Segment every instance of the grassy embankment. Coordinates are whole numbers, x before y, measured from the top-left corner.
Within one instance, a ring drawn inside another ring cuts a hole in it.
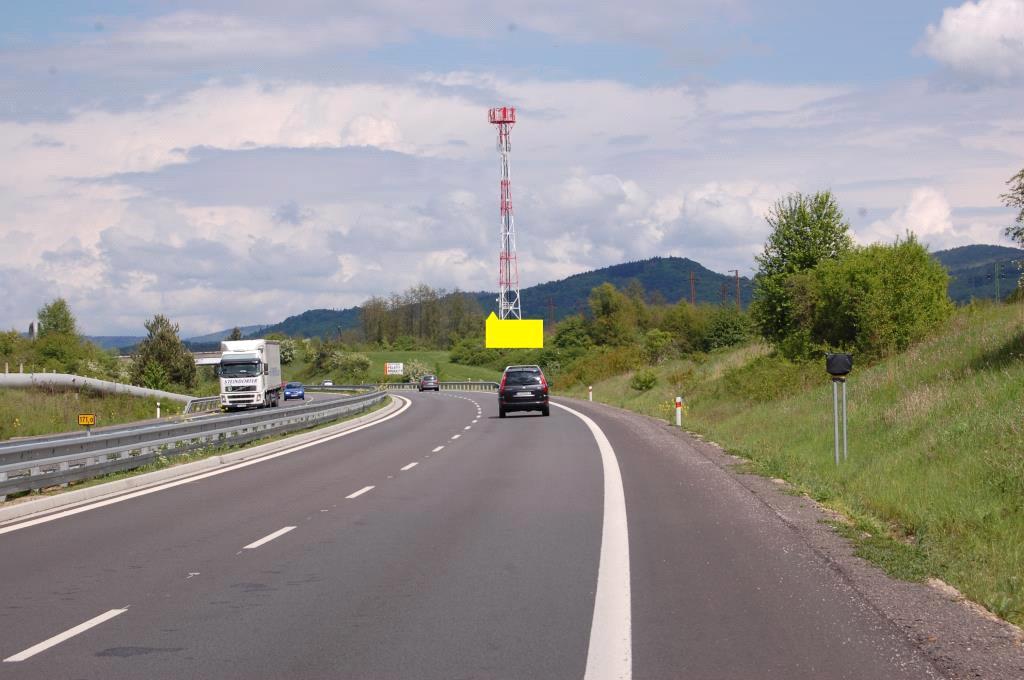
[[[441,381],[461,381],[465,380],[486,381],[500,381],[501,372],[484,367],[467,366],[451,363],[448,351],[388,351],[386,352],[369,352],[363,353],[372,361],[368,380],[372,382],[384,379],[384,364],[390,362],[400,362],[405,363],[415,360],[421,362],[437,373]],[[340,385],[339,378],[324,372],[313,371],[299,356],[292,363],[282,368],[285,380],[301,381],[311,385],[318,384],[324,379],[331,379]]]
[[[123,394],[112,395],[95,392],[87,389],[77,390],[64,390],[41,388],[24,389],[22,388],[0,389],[0,439],[48,434],[78,430],[78,414],[91,412],[97,416],[97,427],[106,426],[152,418],[156,416],[156,399],[135,397]],[[161,416],[179,414],[184,407],[182,403],[163,400],[161,404]]]
[[[753,472],[789,480],[796,489],[849,516],[853,524],[836,527],[855,542],[859,553],[899,577],[917,581],[933,575],[954,585],[972,599],[1014,623],[1024,624],[1024,309],[1019,305],[976,305],[959,310],[945,331],[905,352],[869,366],[857,365],[848,383],[850,459],[837,468],[833,462],[832,389],[821,362],[796,366],[773,357],[766,346],[757,343],[713,354],[700,361],[676,361],[656,368],[658,384],[643,394],[629,388],[629,373],[594,384],[594,399],[669,420],[674,418],[671,399],[679,393],[687,400],[685,427],[723,445],[731,452],[749,459]],[[586,385],[565,391],[585,399]]]

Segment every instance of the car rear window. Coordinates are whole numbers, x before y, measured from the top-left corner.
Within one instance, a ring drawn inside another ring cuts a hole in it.
[[[529,385],[541,383],[541,375],[539,371],[533,370],[515,370],[506,372],[506,385]]]
[[[430,381],[436,380],[436,377],[431,375],[428,375],[423,377],[423,380]]]
[[[302,387],[302,383],[297,383],[291,382],[293,383],[288,383],[286,384],[286,388],[298,388]]]

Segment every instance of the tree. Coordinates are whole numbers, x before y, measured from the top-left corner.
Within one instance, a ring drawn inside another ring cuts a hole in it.
[[[132,381],[137,384],[145,383],[147,368],[152,364],[156,364],[165,371],[167,378],[172,382],[185,388],[191,388],[195,382],[196,368],[194,358],[179,338],[179,326],[160,313],[144,324],[148,334],[139,344],[133,360]],[[155,369],[149,368],[151,378]]]
[[[591,333],[596,344],[619,345],[628,344],[632,337],[635,326],[635,318],[632,313],[633,306],[625,295],[609,283],[605,283],[592,289],[589,299],[590,308],[594,316]]]
[[[800,329],[795,325],[793,315],[793,300],[787,280],[792,275],[811,270],[823,261],[838,259],[853,247],[848,225],[832,193],[824,190],[811,196],[798,193],[791,194],[777,201],[765,218],[772,230],[761,255],[754,257],[760,268],[754,278],[755,297],[751,312],[764,337],[778,346]]]
[[[1007,227],[1004,233],[1023,247],[1024,247],[1024,169],[1023,169],[1006,182],[1010,188],[1009,192],[1001,196],[1005,207],[1020,209],[1014,224]]]
[[[227,339],[229,341],[235,341],[242,340],[243,336],[242,332],[240,328],[236,326],[232,330],[230,334]]]
[[[38,337],[43,338],[47,336],[56,334],[74,336],[78,335],[76,321],[67,302],[62,298],[58,298],[50,303],[43,306],[38,312]]]

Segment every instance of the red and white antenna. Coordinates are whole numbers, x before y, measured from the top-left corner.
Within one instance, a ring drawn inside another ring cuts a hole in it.
[[[516,249],[516,238],[511,200],[509,162],[510,144],[510,131],[515,122],[515,107],[498,107],[489,110],[489,122],[497,126],[498,132],[497,146],[501,159],[500,205],[501,225],[501,248],[499,258],[499,285],[498,310],[500,319],[522,319]]]

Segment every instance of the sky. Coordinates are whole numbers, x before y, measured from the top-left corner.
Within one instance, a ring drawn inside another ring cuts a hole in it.
[[[1002,233],[1014,216],[999,202],[1007,180],[1024,166],[1024,0],[859,0],[633,0],[629,3],[366,0],[51,1],[41,0],[6,7],[0,41],[0,327],[25,329],[41,305],[60,295],[68,299],[84,333],[141,335],[144,321],[161,312],[180,324],[185,336],[241,325],[271,323],[311,308],[343,308],[420,283],[446,289],[497,290],[499,162],[488,107],[517,107],[510,160],[522,287],[625,261],[676,254],[718,270],[751,274],[769,229],[763,217],[774,202],[791,192],[834,191],[859,243],[890,242],[912,231],[933,250],[975,243],[1010,244]]]

